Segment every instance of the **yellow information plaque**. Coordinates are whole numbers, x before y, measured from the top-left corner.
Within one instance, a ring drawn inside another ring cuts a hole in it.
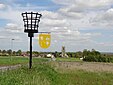
[[[41,48],[48,48],[50,46],[51,40],[51,36],[48,32],[48,34],[39,34],[39,44]]]

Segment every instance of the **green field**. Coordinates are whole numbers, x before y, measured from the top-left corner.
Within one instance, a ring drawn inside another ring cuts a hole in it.
[[[75,62],[79,61],[83,61],[78,58],[58,58],[55,60],[59,61],[70,62],[74,62],[77,61]]]
[[[12,56],[14,57],[8,56],[0,56],[0,66],[7,65],[12,65],[21,64],[25,64],[29,62],[29,57],[24,57]],[[65,61],[63,62],[69,61],[69,62],[82,61],[78,58],[57,58],[56,61]],[[48,58],[39,58],[33,57],[33,62],[35,63],[36,62],[49,61],[52,59]]]
[[[16,56],[18,57],[14,56],[13,57],[7,56],[0,56],[0,66],[6,66],[10,65],[23,64],[27,64],[29,61],[29,57],[20,57]],[[33,58],[33,62],[37,62],[48,61],[48,59],[46,58]]]
[[[33,61],[34,61],[32,69],[28,69],[28,66],[24,65],[23,63],[27,63],[28,62],[28,58],[16,57],[11,60],[15,62],[14,64],[22,63],[22,67],[12,70],[2,71],[0,73],[0,85],[113,85],[113,73],[103,72],[90,72],[82,70],[72,69],[71,70],[63,68],[59,68],[58,66],[55,66],[55,63],[58,63],[58,61],[56,62],[51,62],[47,60],[49,59],[40,58],[42,59],[36,58],[34,58]],[[0,61],[2,61],[6,61],[7,59],[8,58],[4,59],[5,58],[4,56],[3,60],[0,57]],[[10,64],[12,64],[11,62]],[[61,61],[60,62],[61,64]],[[2,63],[3,65],[3,62]]]

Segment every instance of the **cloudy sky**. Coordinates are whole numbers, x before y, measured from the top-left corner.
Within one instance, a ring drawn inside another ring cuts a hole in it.
[[[66,51],[81,51],[84,49],[94,49],[98,50],[102,52],[112,52],[113,50],[113,0],[0,0],[0,49],[6,49],[4,50],[11,49],[16,50],[20,49],[24,51],[30,50],[29,49],[29,39],[26,32],[25,34],[23,24],[21,13],[24,12],[29,12],[33,11],[34,12],[38,12],[42,14],[42,18],[41,19],[39,28],[39,32],[51,32],[51,38],[52,36],[51,42],[51,46],[47,49],[41,49],[38,43],[38,34],[35,34],[34,38],[33,39],[33,50],[38,51],[61,51],[61,47],[64,46],[66,47]]]

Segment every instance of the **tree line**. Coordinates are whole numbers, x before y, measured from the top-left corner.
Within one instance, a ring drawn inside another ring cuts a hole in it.
[[[15,56],[19,56],[23,53],[22,52],[21,50],[16,51],[12,51],[11,49],[7,50],[0,50],[0,56],[10,56],[10,55]]]
[[[73,52],[66,52],[69,57],[74,58],[81,58],[84,60],[82,61],[93,62],[113,62],[113,54],[104,53],[100,53],[100,52],[95,50],[95,49],[90,50],[84,49],[83,51]],[[55,52],[55,55],[58,57],[62,57],[60,56],[61,52]]]
[[[83,58],[83,61],[96,62],[113,62],[113,55],[109,54],[111,55],[107,54],[103,54],[98,51],[97,51],[94,49],[90,50],[84,49],[83,51],[73,52],[66,52],[67,55],[71,58]],[[0,56],[11,56],[9,55],[14,56],[29,56],[30,52],[29,51],[23,52],[20,50],[16,51],[12,51],[11,49],[7,50],[0,50]],[[52,52],[42,52],[34,51],[32,53],[34,58],[35,57],[47,57],[47,54],[52,54],[56,57],[62,57],[61,54],[61,52],[56,52],[58,51]]]

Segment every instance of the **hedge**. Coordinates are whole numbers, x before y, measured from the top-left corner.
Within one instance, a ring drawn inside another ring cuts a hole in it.
[[[113,57],[109,57],[99,56],[86,56],[83,60],[83,61],[94,62],[113,62]]]

